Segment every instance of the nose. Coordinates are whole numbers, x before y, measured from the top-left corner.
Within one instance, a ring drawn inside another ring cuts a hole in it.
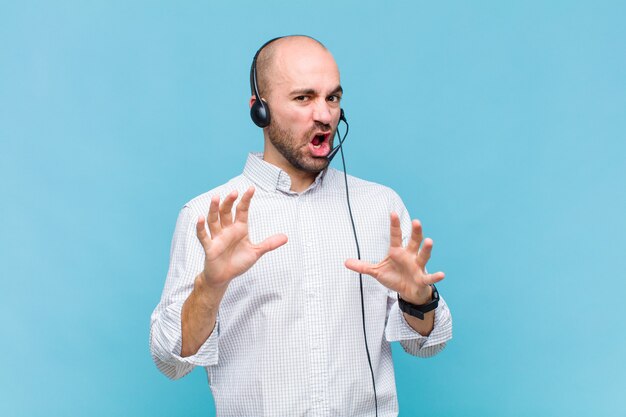
[[[332,120],[332,116],[331,109],[328,102],[325,100],[319,100],[315,105],[313,115],[314,121],[327,125],[331,124]]]

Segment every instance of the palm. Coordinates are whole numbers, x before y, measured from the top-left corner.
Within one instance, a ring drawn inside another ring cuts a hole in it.
[[[206,222],[210,232],[210,237],[206,232],[204,218],[199,218],[197,225],[197,236],[205,251],[205,264],[203,274],[209,284],[220,286],[227,284],[234,278],[244,273],[256,263],[260,257],[269,251],[277,248],[287,242],[287,237],[283,235],[275,235],[270,237],[258,244],[251,243],[248,236],[248,208],[255,189],[250,188],[244,194],[236,209],[236,215],[234,221],[231,212],[233,204],[237,197],[237,193],[233,192],[226,197],[220,206],[219,197],[212,198]]]
[[[373,276],[377,277],[380,282],[388,288],[400,293],[406,292],[406,288],[413,278],[418,276],[419,268],[412,258],[404,249],[391,248],[386,258],[379,263],[373,266],[375,271]]]
[[[431,239],[423,239],[421,225],[416,219],[412,223],[412,234],[407,246],[402,248],[402,235],[399,218],[396,213],[392,213],[390,224],[390,246],[388,254],[381,262],[375,264],[353,259],[346,260],[346,267],[357,272],[372,276],[389,289],[397,292],[403,299],[420,301],[430,296],[429,285],[442,280],[445,276],[442,271],[430,275],[426,270],[426,266],[431,254],[433,243]]]

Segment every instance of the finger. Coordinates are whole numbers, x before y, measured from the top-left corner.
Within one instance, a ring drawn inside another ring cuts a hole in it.
[[[211,198],[211,201],[209,211],[207,217],[207,222],[209,229],[212,238],[215,238],[221,231],[221,226],[219,222],[219,207],[220,199],[219,195],[216,195]]]
[[[424,284],[429,285],[434,284],[441,281],[445,278],[445,274],[440,271],[432,274],[427,274],[424,279]]]
[[[236,207],[236,214],[235,221],[240,222],[246,224],[248,219],[248,210],[250,205],[251,199],[255,191],[254,187],[250,187],[244,194],[239,202]]]
[[[416,219],[412,221],[412,230],[411,237],[407,246],[407,250],[412,253],[417,253],[423,238],[422,231],[422,226],[419,220]]]
[[[347,259],[344,264],[347,268],[357,273],[366,274],[371,276],[376,277],[376,270],[374,269],[374,265],[364,261],[356,259]]]
[[[423,242],[422,246],[418,253],[417,262],[420,267],[425,268],[426,265],[430,258],[433,246],[433,242],[431,238],[426,238]]]
[[[198,239],[205,250],[209,250],[208,249],[211,243],[211,239],[208,235],[205,227],[206,223],[204,217],[200,216],[197,221],[196,230]]]
[[[228,194],[220,206],[220,211],[219,209],[220,217],[220,223],[223,228],[228,226],[232,224],[232,209],[234,202],[236,199],[238,194],[236,190],[235,190]]]
[[[288,239],[285,234],[278,234],[269,237],[257,245],[256,246],[257,252],[259,258],[266,253],[275,249],[287,243]]]
[[[390,216],[390,247],[402,247],[402,234],[399,217],[397,213],[392,212]]]

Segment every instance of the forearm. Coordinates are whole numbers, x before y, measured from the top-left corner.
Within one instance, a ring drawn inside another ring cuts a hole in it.
[[[435,314],[434,310],[424,314],[424,319],[422,320],[405,313],[403,313],[404,318],[411,328],[423,336],[429,336],[432,331],[434,327],[434,320]]]
[[[215,327],[219,306],[226,290],[227,286],[219,287],[211,287],[207,285],[201,274],[195,278],[193,290],[183,305],[181,313],[182,340],[181,353],[181,357],[187,357],[196,354],[212,333]]]

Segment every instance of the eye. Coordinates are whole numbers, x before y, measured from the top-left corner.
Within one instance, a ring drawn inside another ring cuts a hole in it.
[[[307,101],[309,97],[308,96],[300,95],[302,96],[298,96],[293,99],[297,101],[303,102]]]
[[[328,97],[328,101],[333,102],[339,102],[341,99],[341,97],[337,95],[332,95]]]

